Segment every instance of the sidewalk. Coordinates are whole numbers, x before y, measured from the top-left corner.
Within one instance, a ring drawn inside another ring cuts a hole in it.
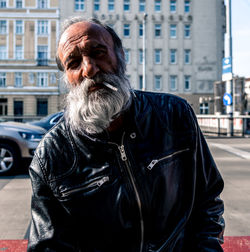
[[[30,213],[31,187],[30,180],[23,176],[17,176],[13,179],[3,187],[0,191],[0,204],[1,208],[0,215],[0,240],[13,239],[13,240],[20,239],[25,239],[26,232],[28,228],[30,220]],[[3,250],[0,249],[0,251],[5,251]]]

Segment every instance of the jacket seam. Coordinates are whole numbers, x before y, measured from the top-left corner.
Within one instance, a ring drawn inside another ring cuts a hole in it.
[[[44,178],[46,183],[48,184],[49,182],[48,178],[46,174],[46,170],[44,165],[41,161],[40,157],[36,154],[35,155],[35,156],[37,159],[42,172]]]

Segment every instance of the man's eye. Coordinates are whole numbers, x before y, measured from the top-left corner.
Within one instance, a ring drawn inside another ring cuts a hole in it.
[[[70,62],[69,62],[67,66],[67,69],[75,69],[80,65],[80,61],[78,60],[74,60]]]
[[[99,57],[105,55],[105,51],[103,50],[95,50],[94,53],[93,53],[95,57]]]

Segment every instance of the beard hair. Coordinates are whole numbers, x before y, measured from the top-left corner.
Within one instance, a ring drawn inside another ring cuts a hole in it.
[[[80,85],[74,86],[69,83],[66,78],[66,75],[64,76],[69,92],[66,97],[66,103],[65,118],[71,127],[73,131],[81,134],[85,133],[90,134],[96,134],[102,132],[109,127],[110,123],[115,119],[130,106],[131,102],[130,84],[128,80],[124,75],[112,74],[104,74],[100,73],[94,79],[84,79]],[[96,83],[100,84],[106,82],[119,89],[116,91],[104,86],[99,89],[90,92],[90,87],[94,87]]]

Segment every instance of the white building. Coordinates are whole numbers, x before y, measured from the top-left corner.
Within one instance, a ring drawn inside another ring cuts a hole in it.
[[[144,13],[147,13],[146,26],[146,90],[165,92],[176,94],[185,98],[190,102],[197,113],[213,113],[213,82],[221,79],[222,61],[224,54],[225,7],[224,6],[224,0],[76,0],[72,1],[64,0],[60,0],[60,15],[61,21],[71,16],[83,16],[87,18],[93,17],[97,18],[113,27],[123,41],[127,63],[127,73],[129,77],[133,88],[142,89],[142,82],[143,66],[142,61],[143,57],[143,25],[142,27]]]
[[[58,0],[0,0],[0,116],[16,116],[25,117],[44,116],[59,110],[59,90],[58,85],[59,73],[55,61],[56,47],[59,31],[59,5]]]

